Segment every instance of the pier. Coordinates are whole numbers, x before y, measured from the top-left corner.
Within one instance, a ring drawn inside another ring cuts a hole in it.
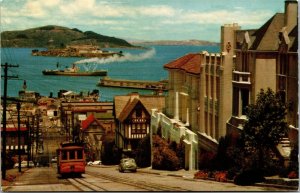
[[[152,81],[134,80],[116,79],[111,79],[111,78],[106,76],[106,77],[100,79],[99,83],[96,85],[99,86],[111,87],[130,88],[142,89],[151,90],[161,90],[166,91],[167,89],[168,80],[156,81]]]

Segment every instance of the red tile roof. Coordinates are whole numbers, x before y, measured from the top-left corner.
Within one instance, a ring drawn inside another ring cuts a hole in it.
[[[201,66],[201,55],[198,53],[191,53],[172,61],[169,63],[164,65],[164,68],[171,69],[178,69],[186,71],[188,73],[196,74],[200,74]]]
[[[85,119],[87,120],[83,120],[81,123],[81,126],[82,130],[86,130],[95,120],[97,124],[103,128],[104,128],[102,124],[95,118],[93,114],[91,114]]]

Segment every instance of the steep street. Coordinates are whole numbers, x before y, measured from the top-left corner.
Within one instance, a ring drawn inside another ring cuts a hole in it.
[[[86,166],[86,173],[79,177],[75,178],[71,177],[67,178],[63,178],[56,174],[56,166],[52,165],[51,167],[46,167],[34,168],[26,170],[23,175],[17,178],[15,182],[11,185],[2,187],[2,191],[60,191],[281,191],[284,189],[254,186],[238,186],[231,183],[224,183],[202,180],[194,180],[191,175],[187,175],[185,178],[162,174],[158,170],[157,173],[148,173],[146,169],[140,169],[135,173],[119,173],[116,166]]]

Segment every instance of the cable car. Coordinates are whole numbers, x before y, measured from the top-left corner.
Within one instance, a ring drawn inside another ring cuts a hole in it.
[[[56,150],[57,156],[57,173],[61,175],[74,174],[80,175],[84,173],[85,173],[85,168],[86,162],[85,158],[84,145],[83,143],[65,142],[60,144],[60,147]]]

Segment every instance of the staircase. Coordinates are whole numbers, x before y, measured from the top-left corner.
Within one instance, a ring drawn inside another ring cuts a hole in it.
[[[288,162],[289,164],[290,156],[292,149],[289,138],[285,137],[286,138],[282,138],[277,146],[277,149],[280,154],[284,160],[284,165],[287,166]]]

